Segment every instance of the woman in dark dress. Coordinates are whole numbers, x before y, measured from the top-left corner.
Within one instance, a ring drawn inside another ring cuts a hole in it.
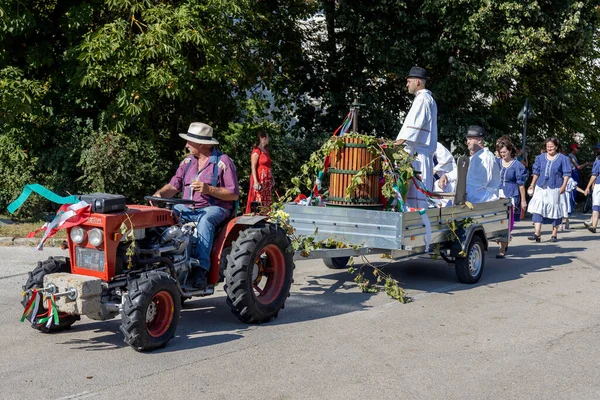
[[[535,233],[527,239],[540,242],[542,225],[548,223],[552,224],[552,229],[551,242],[557,242],[557,237],[558,227],[565,216],[565,211],[561,201],[561,195],[565,193],[567,184],[571,174],[571,164],[567,156],[560,153],[560,144],[558,138],[552,137],[545,140],[545,148],[546,152],[539,155],[536,159],[533,166],[533,178],[529,190],[534,192],[528,206],[528,212],[533,214],[532,219],[535,226]]]
[[[496,159],[501,172],[500,175],[501,181],[499,189],[499,196],[502,198],[510,198],[512,203],[511,223],[510,227],[511,231],[515,221],[520,221],[521,211],[527,206],[524,185],[527,178],[527,172],[522,163],[517,160],[516,155],[516,149],[510,140],[505,139],[498,144],[498,151],[500,158]],[[505,254],[508,242],[501,242],[501,249],[496,258],[503,258]]]

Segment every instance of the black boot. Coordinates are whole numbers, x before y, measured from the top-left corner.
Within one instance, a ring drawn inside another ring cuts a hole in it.
[[[199,267],[196,271],[194,279],[193,287],[199,289],[205,289],[207,285],[207,270],[204,270],[206,269]]]

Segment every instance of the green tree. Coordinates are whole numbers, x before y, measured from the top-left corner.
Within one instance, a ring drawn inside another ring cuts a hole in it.
[[[6,0],[0,10],[0,65],[8,65],[0,73],[1,94],[0,140],[7,145],[0,154],[6,182],[14,183],[0,188],[0,208],[15,198],[23,184],[37,181],[59,192],[83,193],[98,190],[125,193],[133,202],[153,191],[171,175],[179,161],[184,144],[177,134],[184,131],[191,121],[202,121],[212,125],[223,148],[234,152],[242,182],[248,176],[247,164],[254,127],[268,124],[274,137],[285,135],[287,95],[277,93],[273,95],[279,107],[275,113],[265,106],[264,95],[270,87],[288,85],[295,72],[294,60],[301,60],[301,36],[294,22],[311,11],[304,1],[255,2],[250,0],[230,1],[178,1],[168,2],[100,0],[77,2]]]
[[[529,140],[533,149],[546,136],[555,135],[569,142],[574,132],[583,132],[588,143],[596,143],[599,109],[598,61],[600,8],[592,1],[428,0],[424,1],[296,0],[259,1],[245,0],[217,0],[160,2],[124,0],[61,1],[55,0],[4,0],[0,10],[0,208],[16,197],[24,183],[39,182],[58,192],[84,193],[96,190],[120,192],[136,202],[169,179],[182,154],[183,142],[178,136],[193,120],[212,124],[223,149],[236,160],[242,191],[247,189],[250,149],[259,128],[270,132],[277,184],[282,191],[299,166],[338,127],[355,97],[361,102],[359,130],[394,138],[412,101],[405,88],[405,74],[414,64],[427,67],[432,76],[429,85],[438,103],[440,141],[462,145],[464,127],[477,122],[497,136],[507,134],[519,140],[522,127],[516,117],[527,96],[538,116],[528,124]],[[45,206],[40,202],[25,213]]]
[[[411,100],[404,88],[406,73],[412,65],[425,66],[432,75],[429,85],[438,103],[440,140],[462,144],[465,127],[474,123],[483,125],[497,136],[508,134],[517,139],[522,131],[516,117],[526,97],[530,98],[538,118],[530,122],[529,133],[535,142],[548,135],[557,135],[566,140],[576,131],[593,134],[594,119],[588,110],[596,108],[591,91],[597,92],[597,80],[592,63],[597,56],[600,11],[596,2],[467,0],[463,1],[390,1],[367,2],[356,0],[332,1],[321,1],[325,23],[323,39],[311,48],[312,55],[321,66],[315,79],[323,84],[311,86],[310,96],[321,100],[328,114],[315,117],[308,105],[302,110],[303,126],[310,124],[316,130],[330,131],[348,108],[353,98],[358,97],[366,106],[362,108],[361,130],[389,137],[395,136],[400,126],[402,112],[408,110]]]

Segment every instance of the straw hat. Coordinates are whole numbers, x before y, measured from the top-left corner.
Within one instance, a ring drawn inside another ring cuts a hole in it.
[[[200,144],[209,144],[216,145],[220,143],[217,140],[213,138],[213,128],[206,124],[198,122],[194,122],[190,124],[187,133],[180,133],[179,136],[188,141]]]

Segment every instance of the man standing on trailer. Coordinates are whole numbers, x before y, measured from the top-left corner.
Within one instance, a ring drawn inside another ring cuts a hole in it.
[[[412,154],[416,154],[416,159],[412,167],[420,173],[420,177],[426,189],[431,191],[433,187],[433,155],[436,150],[438,133],[437,128],[437,105],[430,92],[425,88],[428,77],[427,71],[423,68],[414,66],[409,72],[406,85],[409,93],[414,94],[415,98],[395,142],[396,145],[405,145],[405,150]],[[406,206],[418,208],[428,208],[428,202],[425,194],[417,190],[416,185],[410,183],[406,200]]]

